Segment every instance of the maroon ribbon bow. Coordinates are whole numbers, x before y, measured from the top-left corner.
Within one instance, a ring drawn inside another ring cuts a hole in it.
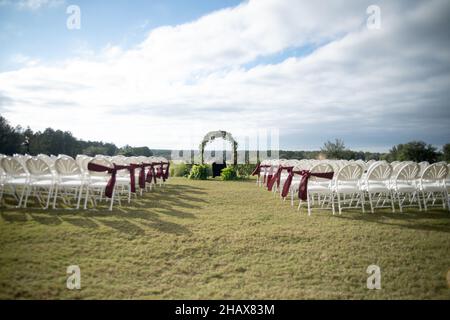
[[[259,175],[260,175],[261,171],[261,168],[266,168],[271,166],[269,165],[261,165],[261,164],[259,161],[256,167],[252,173],[252,176]]]
[[[146,163],[145,165],[149,167],[149,169],[146,178],[146,182],[151,183],[152,179],[154,180],[154,183],[156,183],[156,175],[153,163]]]
[[[118,170],[129,169],[129,166],[125,166],[117,165],[113,164],[113,168],[94,163],[90,162],[88,164],[88,169],[89,171],[100,172],[106,172],[110,174],[112,174],[111,175],[110,179],[109,179],[105,189],[105,196],[111,199],[113,192],[116,181],[116,175]]]
[[[268,182],[267,185],[269,191],[272,191],[273,186],[275,183],[276,181],[278,188],[280,185],[281,175],[283,170],[287,170],[288,172],[294,168],[292,167],[279,166],[275,174],[271,178]]]
[[[164,181],[168,179],[169,178],[169,174],[170,162],[165,163],[167,164],[166,171],[165,170],[164,175],[163,177]]]
[[[140,188],[143,189],[145,188],[146,179],[145,174],[145,167],[146,167],[144,163],[142,163],[137,166],[140,168],[138,183]]]
[[[319,178],[332,179],[334,175],[334,172],[318,173],[313,173],[308,170],[294,171],[290,169],[288,177],[283,187],[282,197],[286,197],[288,195],[291,183],[294,175],[298,174],[302,176],[300,183],[298,195],[301,200],[306,201],[307,199],[307,191],[308,181],[311,176],[314,176]]]

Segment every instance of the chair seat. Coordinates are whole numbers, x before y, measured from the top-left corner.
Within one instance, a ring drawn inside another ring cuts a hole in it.
[[[344,185],[339,184],[335,189],[337,193],[356,193],[360,191],[360,190],[357,184],[342,184]]]
[[[27,184],[27,178],[15,178],[11,179],[7,179],[5,182],[5,184],[12,185],[22,185]]]
[[[107,183],[107,181],[95,181],[97,182],[93,182],[89,184],[90,187],[97,188],[102,188],[106,187]]]
[[[49,187],[55,184],[53,180],[38,180],[37,181],[33,181],[29,184],[32,186],[43,187]]]
[[[364,186],[363,190],[370,192],[385,192],[389,191],[389,189],[386,185],[382,184],[369,184],[368,186]]]
[[[78,187],[82,185],[84,185],[84,181],[80,180],[69,180],[59,183],[58,185],[62,187]]]
[[[127,177],[116,177],[116,183],[121,184],[129,184],[130,182],[130,178],[129,176]]]
[[[430,192],[440,192],[445,190],[444,186],[443,185],[433,184],[422,184],[420,189],[423,191]]]
[[[412,192],[416,191],[416,187],[413,185],[405,183],[397,183],[396,185],[391,188],[391,189],[396,191],[399,192]]]
[[[311,184],[309,185],[308,186],[308,193],[332,193],[332,189],[327,186],[319,184]]]

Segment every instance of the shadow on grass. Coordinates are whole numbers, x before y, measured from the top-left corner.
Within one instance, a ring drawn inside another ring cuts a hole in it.
[[[392,226],[415,230],[426,231],[433,231],[450,233],[450,212],[441,210],[432,210],[434,211],[422,212],[413,212],[409,211],[401,213],[399,212],[394,213],[388,212],[389,213],[384,212],[369,214],[335,215],[334,217],[338,219],[361,221],[380,224],[388,226]],[[439,219],[440,223],[431,222]]]
[[[28,220],[27,216],[26,214],[22,212],[18,212],[12,213],[1,212],[1,216],[5,221],[12,222],[27,222]]]
[[[191,234],[191,231],[185,227],[172,222],[168,222],[159,218],[162,216],[168,216],[186,219],[196,219],[195,215],[189,212],[186,212],[182,209],[195,209],[201,206],[192,203],[207,203],[207,201],[201,198],[205,193],[202,188],[186,185],[167,185],[161,188],[157,187],[153,192],[146,193],[143,198],[139,196],[132,200],[130,206],[123,198],[121,207],[115,206],[113,211],[109,211],[107,205],[103,204],[94,209],[85,210],[65,209],[60,208],[55,210],[49,209],[45,210],[36,208],[20,209],[10,206],[1,209],[1,217],[6,221],[14,223],[23,223],[29,221],[34,221],[41,224],[51,226],[60,224],[66,222],[74,226],[83,228],[94,229],[102,225],[106,226],[120,232],[133,236],[145,235],[145,229],[140,226],[141,225],[166,233],[175,234]]]

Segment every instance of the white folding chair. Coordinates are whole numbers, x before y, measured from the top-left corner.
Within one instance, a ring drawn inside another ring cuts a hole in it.
[[[57,208],[56,207],[56,203],[58,196],[62,199],[64,203],[68,203],[72,199],[76,200],[76,209],[79,209],[84,187],[85,187],[85,177],[81,169],[77,163],[73,158],[66,156],[60,156],[55,160],[55,164],[54,166],[57,173],[57,179],[53,201],[53,209]]]
[[[332,180],[311,176],[308,181],[307,192],[307,197],[308,215],[310,216],[312,211],[312,207],[316,201],[315,198],[317,195],[317,202],[321,207],[323,209],[331,204],[332,211],[334,215],[334,205],[333,192],[331,184]],[[312,166],[310,172],[313,173],[322,173],[333,172],[333,168],[330,164],[322,162]],[[300,182],[293,184],[293,191],[297,192],[300,185]],[[300,198],[299,203],[298,210],[301,210],[302,201]]]
[[[366,192],[368,196],[368,200],[371,208],[371,213],[374,213],[374,208],[391,208],[394,213],[395,209],[392,193],[390,187],[390,179],[392,171],[392,168],[390,164],[384,161],[379,161],[381,162],[374,163],[369,169],[366,177],[363,182],[362,190]]]
[[[400,168],[396,167],[394,175],[392,179],[390,187],[394,197],[398,202],[400,212],[403,212],[403,208],[408,207],[418,207],[421,212],[422,208],[421,203],[417,188],[416,181],[419,176],[420,168],[418,164],[413,162],[399,164]]]
[[[337,199],[339,214],[342,214],[342,209],[351,209],[356,208],[360,206],[363,213],[365,213],[364,202],[364,194],[361,189],[360,182],[362,176],[364,172],[364,168],[358,162],[352,162],[354,163],[349,163],[340,168],[334,178],[332,187]]]
[[[30,180],[27,189],[24,205],[25,209],[27,206],[28,198],[32,192],[44,209],[49,208],[50,200],[52,196],[56,181],[56,179],[48,163],[40,158],[31,158],[26,161],[26,166],[30,175]],[[43,197],[47,198],[44,206],[43,204],[44,202]]]
[[[21,208],[23,201],[29,182],[29,175],[26,168],[18,158],[10,157],[5,157],[1,159],[2,167],[5,173],[3,184],[4,191],[2,192],[8,191],[18,202],[17,208]],[[18,190],[20,190],[20,197],[18,194]]]
[[[448,165],[444,162],[430,164],[423,172],[419,180],[418,191],[420,191],[425,210],[427,211],[429,207],[442,206],[445,210],[446,204],[448,207],[448,194],[447,189],[445,184],[445,180],[448,174]],[[441,200],[441,205],[435,202],[438,200]]]

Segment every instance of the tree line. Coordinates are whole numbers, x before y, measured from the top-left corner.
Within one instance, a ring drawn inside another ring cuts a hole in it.
[[[65,154],[74,157],[78,154],[84,154],[92,156],[102,154],[111,156],[121,154],[127,156],[163,156],[170,159],[171,150],[151,150],[147,147],[133,147],[128,145],[118,148],[115,144],[96,141],[85,141],[74,137],[70,131],[55,130],[51,128],[35,132],[29,128],[24,129],[20,126],[12,127],[5,118],[0,115],[0,154],[12,155],[16,153],[36,155],[41,153],[46,154]],[[346,147],[344,141],[339,138],[334,141],[327,141],[319,151],[279,151],[279,157],[285,159],[330,159],[361,160],[414,161],[418,162],[425,161],[431,162],[444,161],[450,161],[450,143],[444,145],[443,149],[439,150],[435,147],[422,141],[414,141],[394,146],[386,153],[381,153],[351,150]]]
[[[87,141],[75,138],[70,131],[55,130],[51,128],[35,132],[29,128],[24,129],[19,126],[13,128],[4,117],[0,116],[0,154],[12,155],[16,153],[33,155],[42,154],[65,154],[74,157],[79,154],[85,154],[91,156],[99,154],[107,155],[111,156],[121,154],[127,156],[152,156],[153,152],[147,147],[132,147],[128,145],[118,148],[115,144],[96,141]]]

